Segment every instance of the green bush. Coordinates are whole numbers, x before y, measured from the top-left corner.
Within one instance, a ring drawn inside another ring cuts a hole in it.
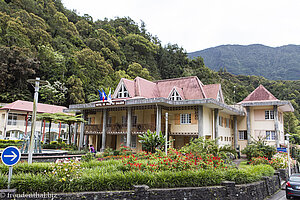
[[[95,154],[93,153],[89,153],[91,152],[87,153],[81,157],[81,161],[83,162],[87,162],[91,161],[95,159]]]
[[[35,163],[29,164],[25,162],[23,163],[19,163],[15,165],[14,164],[13,171],[14,174],[27,173],[37,174],[47,172],[51,170],[50,164],[48,163]],[[0,164],[0,173],[3,174],[8,174],[8,166],[4,165],[5,164]]]
[[[90,191],[125,190],[131,190],[134,185],[146,184],[152,188],[194,187],[220,185],[222,181],[234,181],[238,184],[248,183],[260,180],[264,176],[270,176],[274,174],[274,170],[271,166],[263,165],[250,166],[244,169],[238,170],[239,169],[217,170],[212,169],[208,170],[196,170],[172,171],[161,171],[153,172],[129,171],[123,172],[119,170],[119,166],[122,165],[122,161],[118,160],[111,160],[101,162],[93,161],[79,164],[82,170],[79,177],[76,174],[76,169],[73,174],[78,178],[62,181],[63,175],[67,176],[69,172],[63,172],[65,168],[60,168],[59,172],[60,176],[55,175],[55,170],[52,176],[47,173],[41,173],[37,174],[29,173],[21,173],[13,175],[12,180],[12,187],[17,189],[17,193],[52,192],[77,192]],[[7,175],[0,173],[0,188],[7,188]]]
[[[201,137],[194,139],[194,138],[180,150],[181,152],[188,153],[192,153],[198,155],[205,156],[203,155],[211,154],[215,156],[221,157],[223,159],[227,159],[236,157],[236,152],[232,147],[228,145],[222,146],[222,147],[217,144],[217,140],[209,140],[203,138],[205,137]]]
[[[265,141],[261,139],[260,139],[252,141],[249,145],[247,145],[242,151],[243,154],[246,154],[248,160],[251,160],[252,157],[266,157],[269,159],[271,159],[276,153],[277,152],[275,147],[267,145]]]
[[[11,146],[16,146],[20,147],[22,144],[22,140],[0,140],[0,148],[5,148]]]

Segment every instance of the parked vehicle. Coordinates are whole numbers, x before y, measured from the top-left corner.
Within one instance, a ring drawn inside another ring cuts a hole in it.
[[[288,180],[286,184],[286,198],[289,199],[292,197],[300,197],[300,173],[296,173],[298,174],[292,174]]]

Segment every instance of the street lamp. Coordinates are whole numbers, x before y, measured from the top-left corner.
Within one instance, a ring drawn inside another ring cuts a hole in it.
[[[290,161],[290,157],[289,142],[289,138],[291,135],[290,134],[286,134],[287,140],[287,152],[288,156],[287,154],[288,158],[288,175],[290,178],[291,172]]]
[[[31,132],[30,137],[30,141],[28,153],[28,164],[32,164],[32,157],[34,145],[34,136],[35,132],[36,118],[37,106],[38,100],[38,96],[39,86],[42,85],[46,85],[47,83],[47,81],[40,80],[40,78],[36,77],[36,79],[31,79],[27,80],[28,83],[35,84],[34,100],[33,104],[32,119]]]

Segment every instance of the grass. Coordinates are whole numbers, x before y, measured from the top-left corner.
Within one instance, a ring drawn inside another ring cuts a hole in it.
[[[248,168],[250,165],[247,164],[248,161],[244,161],[240,162],[240,163],[238,167],[240,169]]]

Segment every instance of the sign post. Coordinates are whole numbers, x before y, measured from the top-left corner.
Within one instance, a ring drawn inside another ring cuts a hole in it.
[[[10,185],[13,169],[13,165],[14,165],[19,162],[20,158],[21,158],[21,154],[18,148],[13,146],[12,146],[5,148],[2,153],[1,157],[2,163],[8,166],[9,166],[8,183],[8,189],[10,189]]]

